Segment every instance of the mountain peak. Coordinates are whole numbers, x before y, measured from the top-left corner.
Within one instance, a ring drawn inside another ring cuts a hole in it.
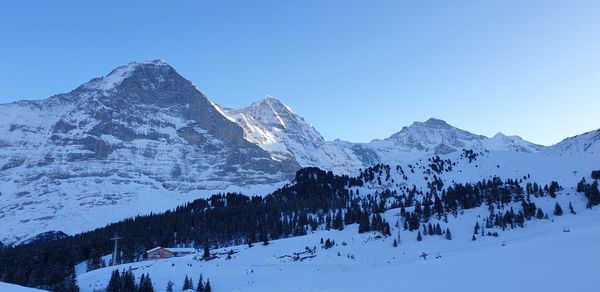
[[[423,123],[424,124],[431,127],[442,128],[450,127],[450,125],[443,120],[434,118],[430,118]]]
[[[264,122],[269,119],[275,118],[275,122],[284,128],[288,127],[285,125],[294,120],[303,118],[297,116],[295,112],[288,106],[281,101],[269,95],[268,95],[262,99],[251,104],[250,106],[240,109],[241,112],[245,112],[258,119]]]
[[[144,60],[131,62],[126,65],[118,66],[105,76],[93,79],[89,82],[83,85],[86,89],[93,89],[103,91],[108,91],[113,89],[120,84],[126,79],[138,71],[145,71],[144,75],[153,75],[154,77],[171,73],[175,71],[170,65],[163,60],[159,59],[153,60]],[[165,79],[160,77],[157,79]]]
[[[421,151],[431,151],[437,153],[443,154],[463,148],[468,147],[475,141],[480,140],[486,137],[478,135],[457,128],[450,125],[443,120],[434,118],[431,118],[424,122],[414,122],[411,126],[405,127],[385,140],[393,142],[395,145],[405,149],[411,149]]]
[[[294,111],[288,106],[284,103],[278,99],[270,95],[267,95],[262,99],[252,104],[250,107],[265,106],[277,113],[279,113],[282,111],[286,111],[290,113],[294,113]]]
[[[501,132],[499,132],[495,134],[492,138],[494,138],[498,139],[507,137],[506,135]]]

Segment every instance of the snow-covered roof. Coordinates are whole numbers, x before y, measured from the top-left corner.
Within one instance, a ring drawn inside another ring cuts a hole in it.
[[[164,249],[171,252],[176,253],[183,253],[190,252],[188,253],[196,252],[196,249],[192,248],[170,248],[157,246],[157,247],[151,249],[146,251],[146,253],[150,253],[161,249]]]
[[[161,249],[163,248],[159,246],[156,247],[146,251],[146,253],[150,253]]]
[[[165,248],[168,250],[172,252],[180,253],[189,252],[196,252],[196,249],[192,248]]]

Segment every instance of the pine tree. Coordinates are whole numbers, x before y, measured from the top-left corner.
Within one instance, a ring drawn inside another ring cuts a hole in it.
[[[145,285],[146,280],[145,278],[145,274],[142,273],[138,286],[138,291],[141,290],[141,287],[145,287],[146,283]]]
[[[111,275],[108,285],[106,288],[106,292],[121,292],[122,290],[121,279],[120,274],[118,270],[114,270]]]
[[[370,227],[369,216],[367,212],[362,212],[360,216],[359,227],[359,233],[369,232],[371,229]]]
[[[478,222],[476,222],[476,224],[474,228],[474,234],[479,234],[479,232],[480,226]]]
[[[169,280],[166,287],[166,292],[171,292],[175,291],[173,289],[174,284],[173,282]]]
[[[600,204],[600,191],[598,188],[598,182],[594,181],[590,186],[586,188],[585,194],[588,198],[588,202],[587,207],[590,208],[599,204]]]
[[[121,273],[122,292],[135,292],[137,289],[135,282],[135,277],[131,271],[129,270],[123,270],[122,275]]]
[[[472,241],[476,241],[477,238],[476,237],[474,233],[472,236]]]
[[[569,210],[571,214],[575,215],[577,213],[573,210],[575,209],[573,208],[571,203],[569,200]]]
[[[448,240],[452,240],[452,236],[451,232],[449,228],[447,228],[446,231],[445,238]]]
[[[558,216],[562,216],[563,215],[563,211],[561,207],[558,202],[556,202],[554,211],[554,215]]]
[[[542,208],[538,208],[536,214],[536,218],[539,219],[544,219],[544,212],[540,209]]]
[[[144,277],[143,273],[139,284],[138,292],[154,292],[154,290],[151,278],[150,278],[149,274],[146,274]]]
[[[260,237],[261,237],[260,239],[263,243],[264,246],[266,246],[270,243],[269,242],[268,236],[266,232],[262,232],[264,233],[261,233]]]
[[[334,229],[341,230],[345,229],[344,228],[344,225],[342,215],[342,211],[340,210],[339,209],[335,217],[334,222]]]
[[[87,263],[87,269],[88,273],[89,271],[97,269],[102,268],[102,263],[101,254],[97,249],[93,249],[90,253],[90,258]]]
[[[593,172],[592,170],[591,177],[596,180],[600,180],[600,170],[594,170]]]
[[[66,277],[58,286],[58,287],[54,288],[53,291],[70,292],[79,292],[79,287],[77,286],[75,272],[73,267],[70,268],[66,268],[71,271],[69,272],[68,273]]]
[[[187,275],[186,274],[184,281],[182,289],[182,290],[186,291],[185,290],[193,289],[193,282],[192,284],[190,277],[189,279]]]
[[[205,290],[203,291],[208,292],[212,292],[212,290],[210,282],[208,278],[207,277],[207,281],[205,285]]]
[[[201,273],[199,278],[197,287],[196,292],[205,292],[205,286],[204,288],[203,277]]]
[[[208,244],[204,244],[203,251],[203,258],[206,260],[210,259],[210,250]]]
[[[253,243],[255,242],[254,237],[255,239],[255,235],[250,235],[252,236],[249,236],[247,240],[247,244],[249,248],[253,247]]]
[[[418,231],[417,240],[418,241],[422,241],[422,236],[420,231]]]

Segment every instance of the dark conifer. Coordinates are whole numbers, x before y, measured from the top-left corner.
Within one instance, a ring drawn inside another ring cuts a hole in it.
[[[136,290],[135,277],[131,271],[129,270],[125,270],[121,273],[122,291],[125,292],[135,292]]]
[[[198,284],[196,290],[196,292],[205,292],[205,286],[204,288],[203,277],[201,273],[198,281]]]
[[[451,232],[449,228],[447,228],[445,234],[445,238],[448,240],[452,240],[452,236]]]
[[[544,219],[544,212],[540,209],[542,208],[538,208],[536,214],[536,218],[539,219]]]
[[[120,274],[118,270],[114,270],[111,275],[111,277],[108,284],[106,288],[106,292],[121,292],[122,290],[122,284]]]
[[[210,259],[210,250],[208,244],[205,243],[203,249],[203,258],[206,260]]]
[[[149,274],[146,274],[145,277],[142,273],[142,277],[141,277],[138,289],[138,292],[154,292],[154,290],[151,278],[150,278]]]
[[[570,201],[569,202],[569,210],[571,214],[575,215],[576,213],[574,210],[574,209]]]
[[[563,215],[563,211],[561,207],[558,202],[556,202],[554,211],[554,215],[558,216],[562,216]]]
[[[266,246],[269,244],[269,241],[267,233],[263,231],[260,236],[260,239],[265,247]]]
[[[207,277],[207,280],[205,286],[205,292],[212,292],[211,283],[210,285],[210,281]]]
[[[190,278],[186,275],[184,281],[182,288],[182,290],[194,289],[193,288],[193,283]]]

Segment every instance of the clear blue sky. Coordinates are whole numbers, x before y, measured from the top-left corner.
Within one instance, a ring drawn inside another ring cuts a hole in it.
[[[94,77],[107,74],[113,67],[140,59],[164,59],[199,87],[215,102],[230,107],[242,107],[268,94],[283,100],[309,121],[328,139],[338,138],[357,142],[386,137],[414,121],[437,117],[463,129],[490,136],[499,131],[520,136],[536,143],[552,144],[564,138],[600,127],[600,1],[331,1],[33,1],[3,1],[0,5],[0,81],[0,102],[42,98],[70,90]]]

